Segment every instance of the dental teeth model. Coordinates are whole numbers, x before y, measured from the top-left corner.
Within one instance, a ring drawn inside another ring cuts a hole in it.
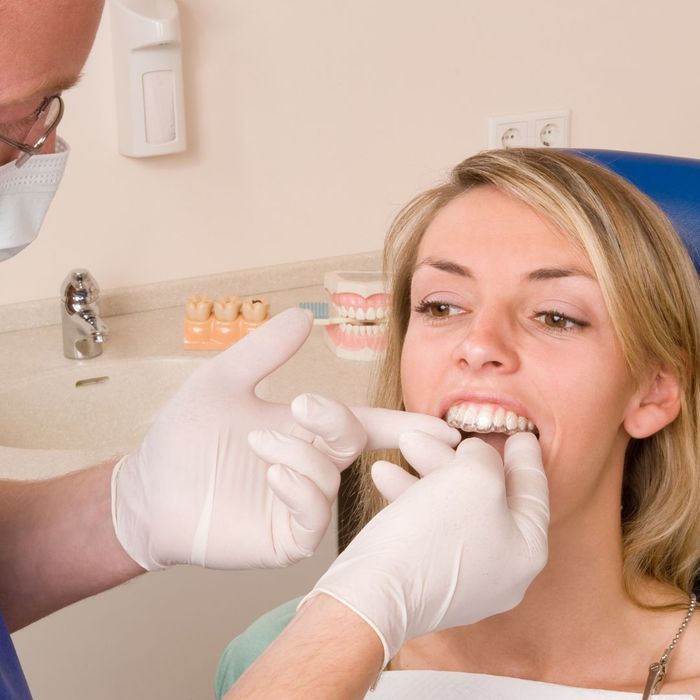
[[[326,326],[324,335],[327,344],[334,354],[345,359],[365,361],[373,361],[386,347],[386,319],[389,314],[389,296],[385,290],[382,272],[366,271],[335,271],[326,273],[324,277],[324,287],[331,297],[333,309],[331,316],[340,321]],[[341,322],[343,318],[347,319],[346,323]]]
[[[454,405],[447,412],[446,421],[449,425],[467,433],[491,433],[495,432],[510,435],[520,432],[531,432],[539,437],[539,431],[532,421],[509,410],[495,404],[484,404],[468,402]]]
[[[252,297],[242,300],[236,296],[223,297],[213,300],[205,296],[193,296],[186,301],[185,308],[184,333],[184,349],[189,350],[222,350],[243,337],[250,331],[259,326],[269,318],[269,302],[263,297]]]

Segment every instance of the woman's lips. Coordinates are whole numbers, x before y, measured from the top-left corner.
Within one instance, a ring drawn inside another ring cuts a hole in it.
[[[449,425],[467,433],[499,433],[510,435],[520,432],[530,432],[539,437],[539,431],[533,422],[526,417],[495,403],[485,403],[470,401],[461,401],[450,406],[444,419]]]

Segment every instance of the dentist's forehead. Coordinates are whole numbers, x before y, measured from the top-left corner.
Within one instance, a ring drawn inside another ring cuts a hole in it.
[[[24,103],[46,96],[51,90],[55,93],[74,84],[78,77],[92,45],[103,7],[101,0],[0,0],[0,108],[8,112],[14,107],[24,107]],[[0,120],[6,121],[7,117],[0,114]]]

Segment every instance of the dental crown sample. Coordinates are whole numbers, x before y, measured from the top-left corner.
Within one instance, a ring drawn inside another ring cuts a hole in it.
[[[335,271],[324,274],[324,287],[331,297],[334,309],[333,316],[347,318],[348,322],[326,326],[324,335],[327,344],[333,353],[341,358],[364,361],[373,361],[386,347],[386,325],[385,321],[389,314],[389,296],[386,292],[382,273],[378,271]],[[363,321],[358,326],[354,321]]]
[[[258,327],[269,318],[269,302],[263,297],[250,297],[243,300],[236,296],[223,297],[213,300],[205,296],[193,296],[188,299],[185,305],[184,336],[184,349],[189,350],[222,350],[243,337],[250,331]]]

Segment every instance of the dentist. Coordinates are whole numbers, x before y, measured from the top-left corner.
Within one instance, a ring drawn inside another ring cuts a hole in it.
[[[456,444],[458,435],[438,418],[376,409],[350,409],[321,397],[302,394],[290,406],[268,403],[255,397],[255,384],[294,355],[311,330],[311,321],[304,311],[293,309],[280,314],[254,334],[197,370],[160,414],[138,450],[115,463],[107,463],[46,481],[0,481],[0,698],[25,699],[31,697],[8,633],[74,602],[113,587],[145,572],[181,563],[228,569],[280,567],[311,555],[326,531],[341,472],[365,449],[397,447],[400,433],[411,429],[430,433],[443,443]],[[64,109],[61,93],[76,83],[93,41],[103,7],[103,0],[0,0],[0,261],[16,255],[35,239],[65,168],[70,148],[56,134]]]

